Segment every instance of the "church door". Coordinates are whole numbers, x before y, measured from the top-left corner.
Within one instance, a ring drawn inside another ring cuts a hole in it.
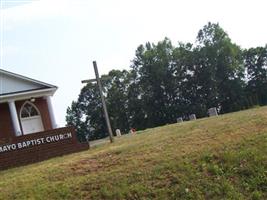
[[[40,113],[36,107],[32,103],[28,102],[26,102],[22,107],[21,109],[20,116],[23,133],[24,135],[37,132],[40,132],[44,130],[42,121]]]

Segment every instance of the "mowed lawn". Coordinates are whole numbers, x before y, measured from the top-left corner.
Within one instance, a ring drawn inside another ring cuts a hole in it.
[[[0,172],[0,199],[217,199],[267,199],[267,107],[261,107],[240,112],[233,113],[210,118],[205,118],[193,121],[168,125],[139,132],[135,135],[116,138],[115,143],[99,146],[87,151],[48,160],[43,162]]]

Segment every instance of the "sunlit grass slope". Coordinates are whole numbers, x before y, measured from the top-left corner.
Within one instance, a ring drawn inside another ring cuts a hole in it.
[[[114,144],[106,144],[87,151],[53,159],[43,162],[0,172],[0,199],[267,199],[267,107],[262,107],[245,111],[183,123],[169,125],[140,132],[136,135],[120,137]]]

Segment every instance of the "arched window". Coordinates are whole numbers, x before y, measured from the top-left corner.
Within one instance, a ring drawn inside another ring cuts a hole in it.
[[[26,102],[23,106],[21,112],[21,118],[25,118],[37,116],[39,115],[39,113],[37,109],[32,103],[28,102]]]

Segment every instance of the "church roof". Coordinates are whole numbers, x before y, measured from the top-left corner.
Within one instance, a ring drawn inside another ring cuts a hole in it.
[[[46,83],[14,73],[0,69],[0,103],[5,102],[11,99],[16,100],[21,100],[27,98],[34,98],[44,96],[49,96],[53,95],[57,88],[56,86]]]

